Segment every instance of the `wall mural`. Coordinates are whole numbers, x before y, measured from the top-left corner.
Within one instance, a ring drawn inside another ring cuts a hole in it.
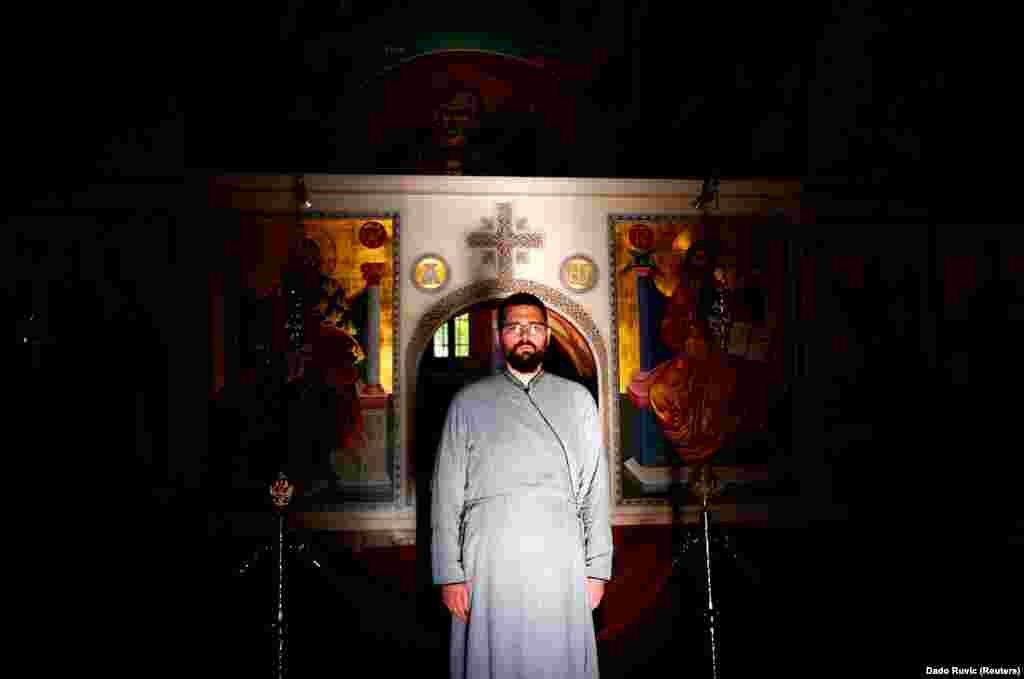
[[[782,239],[772,239],[764,218],[731,216],[615,215],[609,217],[611,300],[614,312],[612,353],[619,414],[618,499],[625,504],[662,504],[668,500],[673,484],[685,480],[686,465],[710,464],[737,501],[744,492],[758,493],[756,479],[767,480],[764,467],[784,446],[788,418],[783,414],[785,365],[783,336],[784,298]]]
[[[576,137],[577,103],[567,93],[559,74],[521,59],[473,50],[421,55],[367,79],[365,97],[375,104],[353,114],[352,124],[365,144],[360,149],[371,149],[378,165],[399,173],[481,176],[549,176],[565,163],[564,149],[572,147]]]
[[[396,283],[398,243],[398,217],[394,214],[357,215],[307,212],[286,245],[275,241],[274,248],[287,247],[286,261],[270,289],[250,292],[243,310],[242,365],[253,369],[280,364],[279,368],[271,368],[271,381],[284,383],[279,395],[284,458],[280,464],[299,489],[294,509],[328,511],[355,504],[368,509],[400,502],[401,457],[398,453],[398,369],[395,352],[398,341],[397,309],[399,287]]]
[[[351,413],[355,435],[346,435],[341,431],[331,452],[333,465],[345,499],[382,499],[393,494],[397,487],[393,393],[394,377],[394,299],[395,293],[394,222],[386,217],[375,216],[371,219],[308,215],[304,221],[305,237],[320,244],[320,273],[324,282],[317,307],[323,326],[335,336],[346,335],[354,340],[355,378],[348,389],[355,400],[351,409],[338,417]]]

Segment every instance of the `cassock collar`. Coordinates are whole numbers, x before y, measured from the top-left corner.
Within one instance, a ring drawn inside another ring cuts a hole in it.
[[[529,379],[525,385],[514,375],[511,372],[507,365],[506,366],[503,375],[513,384],[522,390],[528,392],[542,377],[545,373],[543,367]]]

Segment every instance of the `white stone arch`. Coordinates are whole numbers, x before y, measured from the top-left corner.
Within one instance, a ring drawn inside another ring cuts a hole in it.
[[[613,446],[617,439],[611,435],[614,430],[615,403],[611,391],[607,345],[591,316],[579,303],[558,289],[531,280],[515,279],[504,283],[494,278],[471,283],[450,293],[436,302],[422,315],[411,335],[405,354],[405,377],[404,404],[406,428],[406,452],[410,457],[414,452],[416,444],[414,439],[417,426],[416,411],[417,387],[420,361],[436,329],[453,317],[478,303],[504,298],[519,292],[527,292],[540,298],[545,304],[571,322],[584,338],[595,359],[599,399],[598,405],[609,472],[609,489],[617,488]],[[409,474],[406,479],[410,484],[424,481],[430,470],[416,469],[416,480]]]

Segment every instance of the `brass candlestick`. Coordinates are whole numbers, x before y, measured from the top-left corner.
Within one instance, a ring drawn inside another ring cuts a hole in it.
[[[711,675],[714,679],[719,677],[720,612],[716,605],[713,589],[711,557],[713,544],[720,544],[728,549],[727,539],[723,536],[715,537],[711,536],[710,514],[713,501],[722,492],[722,483],[714,474],[711,465],[706,462],[687,465],[687,486],[686,495],[679,494],[683,503],[687,494],[693,503],[700,506],[700,520],[699,527],[691,527],[686,530],[677,546],[677,554],[674,566],[678,568],[681,564],[685,555],[694,553],[694,549],[699,548],[702,556],[702,567],[706,597],[703,619],[710,651]]]
[[[286,540],[288,509],[296,488],[283,472],[279,472],[277,478],[268,486],[276,525],[276,534],[273,541],[257,549],[249,559],[242,562],[235,570],[236,575],[246,575],[254,563],[260,559],[263,554],[270,554],[270,564],[272,569],[273,589],[272,619],[268,627],[272,635],[273,651],[273,671],[272,676],[276,679],[284,679],[287,673],[287,642],[288,622],[286,614],[287,589],[288,553],[297,554],[313,568],[321,569],[321,564],[309,555],[305,545],[294,540]]]

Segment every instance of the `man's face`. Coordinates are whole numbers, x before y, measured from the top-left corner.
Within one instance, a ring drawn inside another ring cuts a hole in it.
[[[546,327],[543,312],[536,307],[527,304],[507,307],[503,326],[499,329],[501,342],[506,361],[514,369],[520,372],[531,373],[540,366],[544,358],[550,335],[550,329]]]

